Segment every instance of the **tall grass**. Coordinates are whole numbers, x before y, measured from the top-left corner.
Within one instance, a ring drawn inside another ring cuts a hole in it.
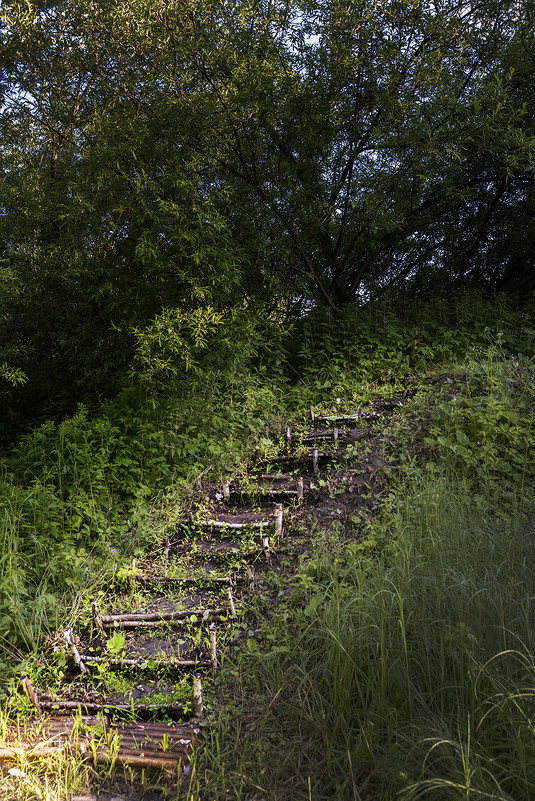
[[[315,778],[321,788],[337,777],[334,798],[467,798],[530,799],[535,792],[533,718],[535,711],[533,638],[535,581],[535,544],[520,528],[496,521],[491,510],[481,510],[452,479],[437,481],[426,478],[407,501],[391,527],[392,546],[385,558],[348,559],[346,566],[332,568],[330,585],[324,586],[325,600],[297,642],[293,677],[298,701],[293,710],[308,733],[303,740],[316,743],[318,763],[326,771]]]

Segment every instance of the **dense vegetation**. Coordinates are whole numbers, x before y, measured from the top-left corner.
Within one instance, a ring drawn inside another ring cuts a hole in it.
[[[133,554],[158,537],[158,510],[176,509],[201,478],[219,478],[285,419],[329,398],[357,408],[372,392],[394,393],[409,381],[428,396],[413,402],[406,426],[383,433],[405,456],[384,470],[391,490],[367,537],[340,530],[327,546],[321,537],[293,583],[293,595],[265,637],[278,648],[251,650],[232,680],[248,698],[270,699],[249,726],[260,747],[245,749],[223,708],[220,730],[201,767],[209,789],[192,782],[191,791],[237,796],[266,783],[266,748],[292,755],[273,770],[265,797],[320,798],[467,798],[528,799],[533,796],[533,536],[527,520],[534,512],[535,327],[533,323],[535,127],[533,10],[529,3],[396,0],[302,3],[45,0],[23,3],[7,0],[1,9],[0,154],[0,672],[7,677],[62,619],[75,594],[121,561],[125,537]],[[410,437],[411,415],[433,413],[426,429]],[[455,397],[435,393],[433,381],[439,373],[455,387]]]

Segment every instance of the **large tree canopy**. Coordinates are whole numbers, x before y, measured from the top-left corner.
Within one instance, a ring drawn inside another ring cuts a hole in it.
[[[175,309],[173,320],[201,340],[228,305],[247,307],[266,303],[279,312],[303,298],[338,309],[357,298],[371,301],[389,289],[426,293],[437,286],[521,287],[532,278],[535,254],[533,171],[535,161],[534,82],[535,39],[529,6],[510,0],[380,0],[281,2],[190,0],[50,0],[20,3],[5,1],[1,13],[3,71],[1,80],[0,267],[5,374],[20,367],[50,375],[68,365],[74,386],[87,380],[109,386],[109,372],[120,376],[143,341],[142,332],[159,315]]]

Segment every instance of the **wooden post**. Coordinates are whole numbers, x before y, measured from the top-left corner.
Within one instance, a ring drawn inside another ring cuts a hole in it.
[[[223,493],[225,500],[229,500],[230,498],[230,481],[226,478],[223,482]]]
[[[254,589],[254,567],[250,565],[247,565],[246,569],[247,573],[247,576],[250,590]]]
[[[336,426],[334,429],[333,435],[333,439],[336,444],[338,441],[339,430]]]
[[[237,618],[237,614],[235,608],[231,589],[229,586],[227,589],[227,596],[229,603],[229,604],[231,611],[232,616],[235,620]]]
[[[314,413],[313,408],[314,407],[310,406],[310,410],[311,418],[312,421],[315,421],[315,417]]]
[[[275,507],[274,517],[275,519],[275,535],[282,535],[283,529],[283,508],[282,503],[278,503]]]
[[[21,680],[24,689],[31,702],[34,706],[38,714],[40,715],[42,714],[42,710],[38,700],[37,694],[31,684],[31,682],[28,676],[24,676]]]
[[[168,562],[170,558],[170,540],[168,536],[164,536],[163,541],[163,547],[165,558]]]
[[[319,462],[318,449],[314,449],[313,454],[313,473],[318,475],[319,471]]]
[[[299,501],[302,501],[304,497],[304,485],[303,476],[299,476],[296,481],[297,487],[297,497]]]
[[[89,670],[83,662],[81,658],[75,643],[72,631],[70,628],[64,631],[64,639],[67,645],[69,645],[75,662],[80,669],[81,673],[89,673]]]
[[[215,674],[217,667],[217,660],[216,637],[216,629],[211,627],[209,631],[210,641],[210,648],[212,667],[212,673]]]
[[[266,555],[266,557],[269,557],[270,551],[270,546],[269,537],[263,537],[262,540],[262,546],[264,551]]]
[[[204,717],[204,709],[203,705],[202,692],[201,679],[200,675],[196,674],[193,681],[194,707],[196,717]]]
[[[287,427],[286,430],[286,437],[288,445],[288,447],[291,443],[291,431],[290,427]]]
[[[103,626],[102,619],[98,611],[97,604],[94,599],[91,604],[92,608],[93,615],[97,629],[102,636],[105,636],[104,628]]]

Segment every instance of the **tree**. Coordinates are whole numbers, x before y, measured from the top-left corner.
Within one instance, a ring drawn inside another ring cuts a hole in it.
[[[450,288],[470,283],[496,287],[526,284],[533,275],[532,243],[534,138],[533,123],[533,38],[528,9],[510,0],[465,3],[458,0],[310,0],[305,3],[207,0],[62,0],[22,4],[8,0],[2,7],[1,33],[4,56],[1,117],[1,282],[4,290],[0,320],[5,347],[0,360],[23,370],[30,378],[22,392],[34,393],[37,371],[46,376],[33,402],[42,403],[48,380],[66,395],[90,384],[98,394],[116,390],[130,370],[146,329],[153,344],[156,320],[182,320],[183,332],[196,332],[198,320],[214,321],[229,305],[267,315],[289,313],[303,300],[339,309],[356,299],[371,300],[392,289],[424,293],[440,284]]]

